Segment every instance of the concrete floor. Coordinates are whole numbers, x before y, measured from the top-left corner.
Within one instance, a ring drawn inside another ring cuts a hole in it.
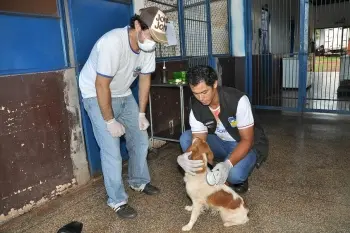
[[[250,209],[250,220],[246,225],[228,228],[224,227],[219,217],[205,213],[200,216],[191,232],[318,232],[350,232],[350,152],[346,152],[350,147],[350,121],[336,116],[315,115],[311,117],[307,115],[303,119],[293,116],[268,113],[261,115],[265,128],[270,140],[270,155],[267,162],[259,170],[255,170],[250,179],[250,191],[243,196],[246,200]],[[190,215],[183,207],[191,203],[186,196],[182,175],[177,168],[176,157],[180,151],[177,144],[168,144],[160,150],[160,154],[149,162],[153,183],[161,188],[162,193],[157,196],[148,196],[128,190],[131,205],[136,208],[139,214],[135,220],[120,220],[112,210],[105,204],[106,195],[101,178],[93,181],[88,185],[65,195],[16,219],[0,227],[0,232],[12,233],[16,232],[55,233],[60,226],[71,221],[76,220],[84,223],[83,232],[103,233],[126,232],[181,232],[181,227],[188,222]]]

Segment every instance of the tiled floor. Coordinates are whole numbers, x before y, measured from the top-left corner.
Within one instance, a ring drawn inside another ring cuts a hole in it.
[[[317,233],[350,232],[350,152],[346,152],[350,147],[350,121],[333,115],[324,118],[322,115],[300,118],[293,116],[282,116],[278,113],[274,114],[270,113],[261,115],[265,128],[270,140],[270,154],[268,160],[259,170],[255,170],[250,179],[250,191],[243,196],[247,200],[250,210],[250,220],[246,225],[228,228],[223,227],[219,216],[213,216],[208,213],[202,213],[191,232],[299,232]],[[130,197],[130,204],[138,210],[139,215],[136,219],[127,221],[118,219],[111,209],[105,205],[106,197],[101,178],[96,180],[85,187],[59,198],[8,223],[0,228],[0,232],[16,232],[55,233],[60,226],[73,220],[84,222],[83,232],[103,233],[126,232],[181,232],[181,227],[187,223],[190,216],[188,212],[184,210],[184,206],[190,203],[186,195],[181,174],[177,168],[176,157],[180,151],[177,144],[167,144],[160,152],[159,156],[149,162],[154,184],[160,187],[162,191],[160,195],[152,197],[147,196],[128,190]]]

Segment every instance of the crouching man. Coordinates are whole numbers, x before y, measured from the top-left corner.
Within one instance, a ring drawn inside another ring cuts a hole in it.
[[[262,128],[256,118],[253,114],[249,99],[245,94],[234,88],[228,87],[218,87],[217,80],[218,78],[215,70],[208,66],[198,66],[190,69],[187,73],[189,84],[195,98],[191,98],[191,109],[189,118],[191,130],[186,131],[181,135],[180,140],[181,147],[184,153],[189,148],[192,143],[192,135],[205,139],[209,145],[214,154],[215,160],[220,161],[213,169],[211,175],[207,177],[213,185],[223,184],[226,183],[238,193],[245,193],[248,189],[248,178],[255,166],[259,167],[262,162],[266,159],[268,151],[268,140]],[[178,163],[186,172],[193,173],[200,168],[201,164],[195,161],[189,159],[190,152],[180,155],[177,159]]]

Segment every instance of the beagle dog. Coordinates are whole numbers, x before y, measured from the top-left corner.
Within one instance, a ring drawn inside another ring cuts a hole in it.
[[[225,227],[243,224],[249,221],[248,214],[249,211],[245,204],[244,199],[227,185],[217,185],[211,186],[207,183],[206,174],[211,168],[206,164],[213,165],[214,156],[208,144],[202,138],[194,138],[192,144],[188,149],[187,152],[192,152],[189,159],[196,160],[203,160],[204,164],[201,170],[196,172],[196,175],[185,173],[184,180],[186,184],[186,191],[192,201],[192,206],[186,206],[185,209],[191,212],[190,222],[181,229],[184,231],[190,231],[200,215],[203,210],[210,209],[220,213],[220,215]]]

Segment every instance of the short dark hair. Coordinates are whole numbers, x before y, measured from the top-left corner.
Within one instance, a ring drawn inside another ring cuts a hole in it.
[[[217,82],[218,78],[218,77],[215,71],[212,67],[203,65],[199,65],[189,69],[187,72],[187,77],[189,84],[195,86],[200,83],[200,82],[205,81],[206,85],[211,86],[213,86],[216,80]]]
[[[148,28],[148,27],[141,19],[139,15],[136,14],[132,17],[131,17],[129,26],[133,29],[135,29],[135,23],[136,19],[140,24],[141,28],[141,30],[147,30]]]

